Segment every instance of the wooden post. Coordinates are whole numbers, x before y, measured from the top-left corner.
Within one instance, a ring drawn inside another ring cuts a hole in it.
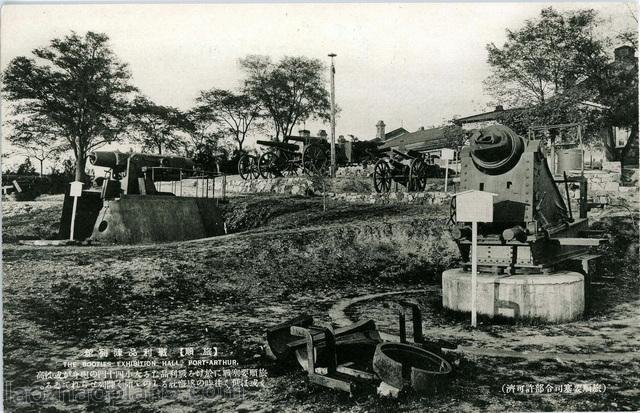
[[[72,210],[71,224],[70,231],[70,240],[73,241],[74,237],[75,223],[77,204],[78,197],[74,197],[73,205]]]
[[[331,114],[331,131],[330,154],[330,158],[331,166],[330,177],[335,179],[336,169],[336,164],[335,141],[336,117],[335,94],[335,74],[334,57],[336,57],[336,53],[332,53],[327,56],[331,57],[330,80],[330,92]]]
[[[74,199],[72,208],[72,212],[70,230],[70,235],[69,240],[73,241],[74,239],[75,223],[77,207],[78,197],[80,197],[82,193],[83,182],[75,181],[70,183],[70,187],[69,196],[72,196]]]
[[[471,304],[471,324],[473,328],[477,327],[477,222],[473,220],[472,225],[472,245],[471,252],[472,268],[471,293],[472,297]]]
[[[448,180],[448,171],[449,161],[447,158],[445,161],[445,181],[444,190],[445,194],[447,192]]]

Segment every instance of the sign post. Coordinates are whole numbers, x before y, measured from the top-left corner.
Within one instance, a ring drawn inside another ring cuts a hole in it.
[[[473,328],[477,327],[477,240],[478,222],[493,222],[493,197],[498,195],[488,192],[474,190],[470,190],[455,194],[456,200],[456,222],[471,222],[472,228],[471,251],[470,255],[471,263],[471,324]]]
[[[449,160],[453,160],[455,154],[454,150],[446,148],[441,149],[441,159],[445,160],[445,175],[444,190],[445,194],[447,192],[448,182],[448,172]]]
[[[70,240],[73,241],[74,236],[75,222],[77,206],[78,197],[81,197],[82,191],[83,183],[79,181],[75,181],[70,184],[71,186],[69,195],[74,198],[73,203],[71,219],[70,234]]]

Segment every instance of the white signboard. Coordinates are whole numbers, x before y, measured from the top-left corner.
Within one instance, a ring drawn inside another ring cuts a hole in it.
[[[493,222],[493,198],[498,194],[475,190],[470,190],[455,194],[456,200],[456,222],[471,222],[472,226],[471,265],[472,267],[471,296],[471,323],[472,327],[477,327],[477,222]]]
[[[75,197],[80,197],[82,194],[83,183],[79,181],[73,181],[75,182],[71,182],[70,195],[70,196]]]
[[[475,190],[471,190],[458,193],[455,195],[456,199],[456,221],[461,222],[493,222],[493,197],[497,195],[493,193]]]
[[[455,151],[451,149],[445,148],[441,150],[441,159],[444,160],[453,160],[455,157]]]

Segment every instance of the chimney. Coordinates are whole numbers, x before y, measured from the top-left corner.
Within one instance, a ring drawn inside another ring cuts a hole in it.
[[[619,47],[614,50],[615,61],[620,62],[629,62],[635,60],[635,53],[634,48],[628,45],[624,45]]]
[[[305,129],[301,130],[299,130],[299,136],[304,137],[310,137],[310,131]]]
[[[504,109],[503,105],[497,105],[495,108],[495,112],[501,111],[505,110]]]
[[[425,130],[424,126],[421,126],[421,128],[420,126],[418,130],[420,131],[424,131]]]
[[[380,120],[376,125],[377,130],[376,137],[377,138],[383,140],[385,139],[385,126],[386,126],[382,120]]]
[[[324,140],[327,140],[327,133],[326,131],[321,129],[320,131],[319,129],[318,136]]]

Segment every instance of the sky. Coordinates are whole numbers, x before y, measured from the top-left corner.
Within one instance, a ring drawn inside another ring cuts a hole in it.
[[[443,123],[455,116],[465,116],[485,111],[497,102],[484,92],[482,83],[489,73],[486,48],[487,43],[502,44],[505,40],[505,28],[518,29],[528,19],[537,17],[541,8],[551,5],[560,10],[591,8],[598,10],[604,19],[602,31],[613,31],[637,25],[629,13],[636,3],[423,3],[401,4],[396,3],[264,4],[162,4],[3,5],[0,26],[0,67],[4,70],[12,58],[23,55],[29,56],[34,48],[45,46],[53,38],[64,36],[72,30],[82,34],[89,30],[106,33],[115,54],[130,66],[133,84],[156,103],[186,109],[192,106],[200,90],[212,88],[238,88],[244,76],[238,65],[238,59],[250,54],[268,55],[275,59],[285,56],[303,55],[329,62],[328,53],[336,53],[336,101],[341,109],[336,131],[337,135],[352,134],[364,139],[375,138],[375,124],[381,119],[387,124],[387,131],[402,126],[410,131]],[[309,122],[305,126],[314,134],[320,129],[331,129],[318,122]]]

